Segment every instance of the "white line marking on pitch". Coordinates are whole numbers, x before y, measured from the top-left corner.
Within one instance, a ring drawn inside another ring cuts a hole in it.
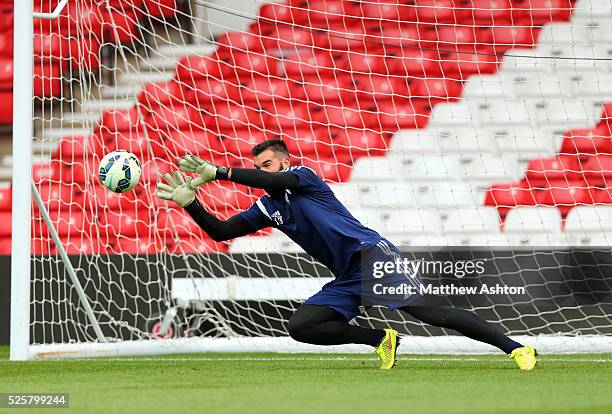
[[[98,361],[121,362],[205,362],[244,362],[252,361],[256,362],[285,361],[326,361],[335,362],[358,361],[377,361],[379,358],[371,357],[318,357],[280,357],[276,358],[272,357],[222,357],[218,358],[210,357],[196,357],[192,358],[184,357],[171,357],[167,358],[159,357],[144,357],[140,358],[128,357],[117,357],[105,358],[89,358],[67,359],[61,361]],[[442,358],[430,357],[402,357],[401,355],[397,358],[402,361],[412,361],[416,362],[421,361],[437,362],[441,361],[460,362],[500,362],[503,355],[497,358],[479,358],[467,357],[463,358],[457,357]],[[611,363],[612,359],[594,358],[548,358],[544,357],[543,362],[592,362]]]

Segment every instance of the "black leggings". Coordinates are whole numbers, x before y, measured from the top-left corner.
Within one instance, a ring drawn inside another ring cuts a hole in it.
[[[385,332],[380,329],[365,328],[349,324],[341,313],[325,306],[315,305],[302,305],[295,313],[289,321],[288,328],[289,335],[294,339],[301,342],[320,345],[330,345],[354,343],[377,346],[385,336]],[[399,309],[427,324],[443,328],[452,329],[472,339],[490,344],[499,348],[508,353],[521,345],[513,341],[495,326],[483,320],[476,314],[466,310],[445,306],[427,304],[428,300],[420,300],[409,306],[405,306]]]

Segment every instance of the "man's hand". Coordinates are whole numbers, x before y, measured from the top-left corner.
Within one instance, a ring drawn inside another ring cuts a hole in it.
[[[192,186],[196,187],[214,180],[218,178],[217,173],[220,167],[217,166],[194,155],[184,155],[179,162],[180,171],[199,174],[199,176],[192,181]]]
[[[182,207],[185,207],[190,204],[195,200],[195,192],[191,177],[183,178],[182,174],[178,171],[174,171],[172,175],[167,173],[163,175],[164,180],[169,184],[158,182],[156,186],[159,191],[155,193],[158,198],[175,202]]]

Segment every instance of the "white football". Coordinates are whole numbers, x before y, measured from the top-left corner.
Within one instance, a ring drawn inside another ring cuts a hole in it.
[[[139,181],[142,172],[140,163],[136,156],[130,152],[123,150],[116,150],[106,155],[102,160],[99,167],[99,177],[101,182],[105,187],[114,192],[121,193],[128,191],[134,188]]]

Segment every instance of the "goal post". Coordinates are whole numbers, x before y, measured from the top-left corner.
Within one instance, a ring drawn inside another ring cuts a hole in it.
[[[282,138],[291,150],[292,162],[313,168],[354,216],[398,246],[404,257],[423,264],[423,279],[432,286],[460,288],[462,293],[442,293],[451,305],[473,310],[521,342],[533,343],[541,353],[612,352],[612,190],[612,123],[609,119],[612,99],[608,40],[612,14],[593,0],[541,0],[492,2],[448,0],[354,0],[222,1],[184,0],[14,0],[11,304],[11,360],[208,352],[369,352],[369,347],[354,345],[323,347],[298,343],[287,335],[287,322],[299,305],[334,276],[276,228],[224,243],[211,240],[181,209],[155,197],[155,184],[163,172],[171,172],[185,152],[231,167],[252,167],[251,146],[266,139]],[[370,327],[394,327],[406,336],[399,353],[490,353],[498,350],[414,320],[405,314],[375,306],[364,310],[354,323]],[[119,148],[133,152],[143,165],[141,182],[129,193],[113,194],[99,184],[98,165],[104,155]],[[265,192],[225,182],[213,182],[198,189],[198,197],[214,215],[224,220],[255,203]],[[483,272],[466,275],[465,263],[482,261]],[[483,285],[510,289],[481,294]]]

